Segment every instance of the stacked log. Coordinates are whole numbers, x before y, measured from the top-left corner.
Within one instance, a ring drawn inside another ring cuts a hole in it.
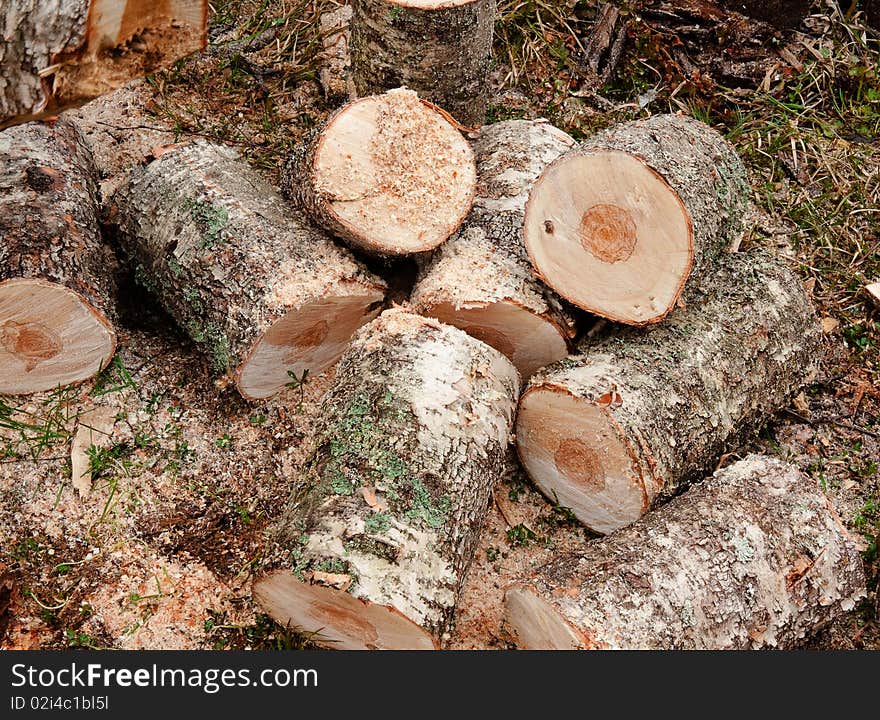
[[[528,200],[524,228],[524,242],[538,275],[564,298],[583,309],[612,320],[635,325],[658,323],[673,309],[688,278],[710,271],[717,257],[740,238],[748,197],[746,171],[734,148],[712,128],[694,119],[671,115],[662,115],[619,125],[592,137],[551,164],[536,182]]]
[[[568,354],[570,341],[576,331],[574,319],[560,298],[536,277],[522,243],[522,228],[525,204],[532,184],[546,166],[575,144],[572,138],[545,121],[516,120],[482,127],[473,143],[477,166],[477,186],[473,209],[459,231],[438,249],[423,269],[411,297],[412,307],[417,311],[458,327],[507,355],[524,377]]]
[[[319,633],[316,641],[341,649],[431,649],[450,630],[462,581],[475,550],[493,487],[503,472],[519,384],[517,371],[502,354],[453,327],[397,309],[388,311],[359,331],[338,367],[334,384],[323,401],[324,426],[317,436],[317,449],[301,476],[282,525],[297,568],[269,575],[255,583],[254,594],[265,610],[281,624]]]
[[[230,148],[200,141],[168,151],[145,167],[138,168],[110,198],[109,218],[125,255],[135,269],[136,278],[159,299],[163,307],[210,357],[218,374],[231,373],[241,394],[252,401],[269,397],[290,382],[290,372],[300,378],[306,370],[317,374],[338,360],[354,330],[376,317],[383,303],[385,283],[290,210],[277,193]]]
[[[865,592],[865,579],[860,556],[818,484],[784,462],[752,454],[690,490],[632,526],[584,547],[580,552],[559,555],[507,590],[505,598],[506,617],[523,649],[746,649],[794,647],[808,634],[851,609]]]
[[[721,454],[744,440],[790,400],[801,387],[815,379],[821,357],[820,330],[814,309],[801,283],[790,270],[763,253],[728,255],[716,270],[688,294],[686,308],[677,310],[661,325],[608,332],[605,336],[584,340],[576,354],[533,375],[521,401],[517,421],[517,447],[525,469],[546,496],[570,508],[581,522],[596,532],[609,533],[638,519],[653,505],[712,468]]]
[[[82,381],[101,371],[115,355],[116,333],[110,318],[115,290],[112,255],[103,245],[99,230],[97,200],[98,171],[77,127],[69,121],[58,121],[54,126],[27,124],[0,132],[0,394],[28,394]]]
[[[283,192],[319,225],[356,248],[370,254],[401,255],[432,250],[456,231],[472,205],[477,176],[471,146],[436,108],[423,103],[414,92],[400,88],[381,95],[362,98],[343,107],[285,162],[282,180]]]
[[[0,116],[0,128],[55,114],[64,108],[80,105],[137,77],[148,75],[205,46],[208,0],[169,0],[154,3],[136,0],[57,0],[48,3],[37,0],[4,0],[0,13]]]
[[[351,58],[352,80],[357,93],[362,96],[380,93],[397,87],[406,86],[447,111],[459,122],[468,126],[481,125],[485,120],[488,92],[488,74],[497,0],[354,0],[352,4],[351,35]]]

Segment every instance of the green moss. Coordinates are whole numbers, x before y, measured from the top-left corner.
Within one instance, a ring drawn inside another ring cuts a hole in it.
[[[416,478],[412,478],[413,497],[411,506],[406,515],[409,520],[420,520],[432,528],[438,528],[443,524],[452,506],[451,500],[445,495],[441,497],[435,502],[422,482]]]
[[[371,533],[382,533],[387,531],[390,526],[390,516],[386,513],[376,513],[365,520],[365,529]]]
[[[192,219],[199,225],[202,235],[202,248],[207,249],[212,247],[223,239],[222,232],[229,219],[228,211],[223,206],[201,199],[187,199],[184,203],[184,207],[189,213]]]
[[[371,555],[393,563],[397,560],[398,552],[396,548],[382,540],[361,534],[352,537],[344,541],[344,547],[350,552],[357,552],[363,555]]]

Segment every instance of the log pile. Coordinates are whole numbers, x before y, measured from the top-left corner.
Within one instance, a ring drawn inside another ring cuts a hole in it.
[[[253,597],[276,621],[313,634],[318,643],[341,648],[436,648],[448,639],[494,487],[509,467],[512,440],[525,470],[551,503],[567,507],[584,526],[607,537],[587,542],[528,572],[506,592],[506,616],[522,648],[708,648],[789,647],[851,607],[865,589],[859,557],[821,491],[788,464],[753,455],[696,485],[816,377],[821,359],[818,323],[808,295],[796,276],[775,258],[738,249],[749,193],[744,164],[718,132],[694,119],[665,114],[611,128],[579,143],[545,121],[509,121],[468,130],[455,121],[482,122],[494,0],[356,0],[351,14],[351,78],[357,93],[293,152],[282,171],[282,194],[228,147],[201,141],[163,148],[100,197],[93,160],[70,120],[0,131],[0,393],[29,393],[83,380],[106,365],[115,349],[111,244],[122,262],[247,401],[263,401],[298,379],[337,365],[308,461],[294,479],[277,535],[291,562],[257,579]],[[399,287],[400,257],[412,257],[420,270],[404,307],[387,308],[389,280]],[[333,49],[349,43],[336,21]],[[327,76],[327,96],[348,92]]]

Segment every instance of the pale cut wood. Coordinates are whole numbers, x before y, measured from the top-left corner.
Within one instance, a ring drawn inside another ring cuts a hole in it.
[[[19,126],[0,132],[0,394],[28,394],[82,381],[98,373],[111,360],[116,348],[116,333],[108,317],[115,291],[112,254],[102,243],[97,218],[97,173],[92,157],[74,123],[61,120],[53,127],[35,124]]]
[[[421,102],[415,92],[399,89],[377,96],[360,99],[343,107],[285,163],[281,184],[286,195],[323,227],[356,248],[369,253],[397,255],[427,251],[442,243],[457,229],[472,205],[477,173],[471,146],[437,110]]]
[[[80,105],[133,79],[152,73],[205,46],[208,0],[4,0],[0,15],[0,128],[54,114],[65,108]]]
[[[864,289],[875,306],[880,307],[880,282],[876,282],[871,284],[866,285]]]
[[[686,305],[664,323],[646,328],[609,328],[604,335],[583,339],[576,355],[556,363],[533,376],[520,402],[516,434],[518,450],[527,473],[551,500],[571,509],[580,522],[596,532],[609,533],[635,521],[653,505],[666,499],[685,484],[710,471],[722,453],[738,447],[818,374],[821,357],[821,330],[811,302],[798,278],[786,267],[764,253],[730,255],[686,297]]]
[[[169,150],[147,166],[134,170],[129,178],[110,198],[109,220],[135,270],[136,278],[159,299],[164,308],[211,358],[218,374],[230,374],[244,398],[252,400],[267,398],[291,382],[290,371],[300,378],[306,370],[315,375],[336,362],[356,329],[377,315],[384,299],[385,284],[324,235],[312,229],[233,149],[201,141]]]
[[[497,0],[353,0],[351,26],[351,73],[354,86],[360,96],[375,94],[402,86],[410,88],[453,115],[458,122],[468,126],[478,126],[485,121],[489,85],[488,76]]]
[[[493,488],[506,468],[508,441],[520,385],[516,369],[502,354],[453,327],[398,309],[389,310],[358,332],[335,374],[334,384],[323,401],[323,420],[317,436],[316,450],[299,477],[280,529],[294,559],[294,569],[269,575],[255,583],[254,594],[261,606],[281,624],[320,634],[316,641],[335,648],[428,649],[441,642],[451,628],[463,578],[475,551]]]
[[[107,406],[98,406],[84,412],[77,417],[77,428],[71,446],[71,484],[82,497],[91,493],[92,485],[91,456],[89,451],[93,448],[108,448],[111,443],[112,434],[119,408]]]
[[[505,617],[523,649],[727,649],[792,648],[825,624],[853,608],[865,592],[865,578],[860,555],[818,484],[781,460],[750,454],[628,528],[586,545],[581,551],[561,554],[506,590]]]
[[[740,237],[749,194],[745,168],[732,145],[713,129],[694,119],[672,115],[663,115],[619,125],[596,135],[552,163],[533,186],[526,210],[523,239],[537,274],[560,295],[581,308],[610,319],[634,325],[657,323],[672,310],[687,280],[710,270],[718,256]]]
[[[477,190],[472,211],[454,236],[438,248],[423,268],[410,299],[414,310],[458,327],[507,355],[524,377],[568,354],[570,341],[576,330],[574,318],[561,299],[535,276],[522,242],[522,228],[525,203],[532,184],[545,167],[576,143],[572,138],[546,121],[515,120],[483,126],[473,143],[477,166]]]

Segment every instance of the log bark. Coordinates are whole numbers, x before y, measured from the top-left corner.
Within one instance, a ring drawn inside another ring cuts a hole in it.
[[[866,591],[862,560],[829,502],[814,481],[783,461],[751,454],[628,528],[588,545],[581,551],[558,556],[506,591],[505,614],[522,648],[535,649],[730,649],[790,648],[825,624],[853,608]]]
[[[352,78],[357,92],[360,96],[375,94],[404,85],[447,111],[464,125],[475,126],[484,123],[487,108],[488,72],[496,10],[496,0],[353,0],[351,26]]]
[[[515,120],[482,127],[473,144],[477,163],[477,190],[472,211],[456,234],[440,247],[423,269],[411,297],[413,310],[458,327],[507,355],[524,377],[568,354],[570,340],[575,334],[575,320],[559,298],[535,276],[522,242],[522,227],[525,204],[531,186],[546,166],[576,143],[571,137],[544,121]]]
[[[233,373],[237,388],[246,399],[257,400],[273,395],[291,381],[289,374],[318,373],[337,361],[354,330],[377,315],[384,296],[385,284],[286,206],[278,194],[230,148],[201,141],[168,151],[147,166],[139,168],[109,199],[109,221],[135,270],[136,279],[158,298],[165,309],[210,357],[218,374]]]
[[[32,124],[0,131],[0,394],[23,394],[46,390],[88,379],[106,366],[115,352],[116,334],[109,317],[114,290],[112,253],[102,244],[97,214],[98,172],[78,128],[70,121],[58,121],[54,127]]]
[[[319,72],[319,79],[328,105],[334,107],[342,104],[355,94],[350,75],[350,25],[352,10],[351,5],[342,5],[333,11],[322,14],[320,18],[320,24],[324,48],[321,68]]]
[[[803,386],[817,377],[821,352],[821,331],[810,301],[798,278],[788,269],[764,253],[728,255],[713,275],[687,295],[687,307],[674,312],[664,324],[643,329],[630,328],[583,341],[578,353],[533,376],[522,399],[517,420],[517,446],[525,468],[544,494],[571,509],[581,522],[594,531],[606,534],[635,521],[654,504],[666,499],[680,487],[710,471],[721,454],[743,442]]]
[[[0,65],[4,69],[0,79],[0,128],[55,114],[64,108],[80,105],[133,79],[152,73],[205,46],[208,2],[204,0],[58,0],[6,0],[0,10]]]
[[[337,370],[335,383],[324,400],[325,420],[314,454],[301,475],[281,529],[292,550],[295,568],[262,578],[254,587],[255,597],[275,620],[309,631],[320,630],[319,642],[343,649],[369,648],[430,649],[449,632],[464,576],[475,550],[493,488],[502,473],[519,386],[517,371],[502,354],[453,327],[395,308],[360,330]]]
[[[791,30],[797,27],[810,11],[812,5],[811,0],[716,0],[717,4],[723,7],[762,21],[782,30]]]
[[[581,308],[610,319],[635,325],[659,322],[672,310],[688,278],[698,278],[742,233],[749,193],[745,168],[733,147],[717,131],[694,119],[672,115],[662,115],[617,126],[595,136],[551,164],[534,185],[525,213],[524,242],[537,272],[559,294]]]
[[[434,108],[420,101],[415,92],[398,88],[380,96],[363,98],[343,107],[286,161],[282,174],[282,189],[295,205],[306,211],[318,224],[356,248],[371,254],[398,255],[427,251],[442,243],[458,228],[472,205],[477,174],[471,147],[455,127]]]

